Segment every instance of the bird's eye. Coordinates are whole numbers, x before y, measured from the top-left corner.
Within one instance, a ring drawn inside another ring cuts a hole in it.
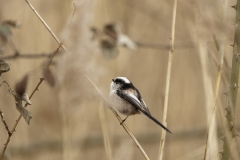
[[[118,84],[118,82],[114,82],[117,84]]]

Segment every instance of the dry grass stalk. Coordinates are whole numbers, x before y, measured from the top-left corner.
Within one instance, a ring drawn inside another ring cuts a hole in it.
[[[213,111],[211,107],[213,105],[214,101],[214,92],[213,87],[212,80],[210,76],[209,69],[210,68],[209,65],[207,49],[206,42],[205,44],[203,40],[200,36],[199,41],[199,54],[201,65],[202,71],[203,87],[204,89],[205,103],[204,105],[206,109],[206,116],[207,122],[209,122],[211,115],[211,114]],[[211,133],[212,133],[211,138],[212,136],[211,141],[212,145],[210,147],[211,153],[212,154],[208,156],[212,158],[213,159],[219,159],[214,156],[218,156],[217,151],[217,140],[218,142],[217,136],[216,123],[213,123],[214,126],[213,127]],[[213,158],[214,157],[216,158]]]
[[[168,66],[167,71],[166,83],[165,94],[164,104],[163,117],[163,125],[167,127],[167,115],[168,105],[169,89],[170,83],[171,69],[173,56],[174,48],[175,29],[176,16],[177,6],[177,0],[175,0],[174,3],[173,10],[172,27],[171,31],[170,46],[171,46],[169,52]],[[164,144],[165,144],[166,132],[163,128],[162,131],[160,143],[159,154],[158,159],[161,160],[162,160],[163,156]]]
[[[91,79],[87,76],[86,77],[88,80],[97,91],[98,92],[105,103],[105,104],[113,113],[119,121],[120,124],[122,121],[121,117],[118,114],[110,105],[107,100],[106,100],[101,92]],[[133,140],[136,145],[139,149],[145,158],[145,159],[149,160],[149,158],[142,147],[141,146],[138,142],[134,135],[131,132],[128,128],[126,124],[123,122],[121,126],[122,126],[127,133]]]
[[[28,0],[25,0],[26,2],[36,15],[47,29],[54,38],[58,43],[64,51],[68,52],[67,51],[67,50],[65,46],[61,44],[61,42],[60,41],[51,29],[39,14],[31,4]]]
[[[111,146],[108,132],[107,123],[104,109],[103,104],[102,102],[101,105],[99,108],[99,114],[102,130],[104,140],[104,144],[108,160],[112,160],[113,159]]]
[[[221,80],[222,70],[224,59],[225,40],[225,35],[223,34],[221,35],[219,51],[220,57],[219,61],[218,72],[216,81],[215,86],[214,98],[213,107],[212,105],[213,110],[210,116],[210,118],[208,126],[208,131],[207,135],[205,151],[204,156],[204,160],[206,160],[209,155],[208,156],[210,141],[211,143],[213,132],[214,132],[214,128],[216,129],[215,125],[215,121],[216,117],[215,118],[217,107],[217,101],[219,90],[219,88]],[[223,19],[222,23],[224,23],[226,21],[227,7],[228,1],[226,0],[223,7]]]

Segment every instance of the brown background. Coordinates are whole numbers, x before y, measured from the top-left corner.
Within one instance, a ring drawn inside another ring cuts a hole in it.
[[[93,80],[107,98],[111,79],[120,76],[128,77],[140,91],[153,116],[162,121],[169,45],[171,32],[173,1],[115,0],[101,0],[75,1],[76,9],[72,18],[73,9],[72,1],[46,0],[30,0],[35,8],[54,32],[63,42],[71,53],[65,53],[54,58],[55,65],[51,67],[57,83],[55,87],[50,87],[45,81],[41,86],[32,99],[32,104],[29,108],[33,118],[29,127],[22,118],[9,144],[6,155],[10,159],[33,159],[37,160],[44,159],[107,159],[103,141],[103,136],[99,114],[99,109],[102,105],[99,96],[86,79],[85,74]],[[222,1],[216,0],[208,1],[187,0],[178,2],[175,35],[175,46],[170,85],[168,117],[168,127],[174,134],[167,134],[164,155],[164,159],[171,160],[203,159],[207,132],[207,115],[213,104],[212,97],[216,79],[219,54],[214,41],[214,35],[219,42],[222,33],[226,36],[225,45],[225,58],[218,100],[218,109],[226,106],[227,98],[223,93],[228,92],[231,68],[232,47],[234,31],[235,10],[230,7],[227,8],[227,17],[226,22],[222,23],[223,15]],[[12,40],[21,54],[51,53],[59,46],[29,7],[25,1],[0,0],[0,21],[11,19],[21,22],[21,27],[13,30]],[[119,55],[114,59],[105,59],[97,42],[91,40],[90,26],[94,26],[100,29],[104,25],[110,22],[117,22],[121,24],[123,33],[129,36],[133,41],[158,46],[157,48],[149,47],[140,47],[133,51],[119,46]],[[105,108],[107,127],[114,159],[145,159],[109,109]],[[161,128],[142,115],[129,117],[126,123],[146,152],[151,159],[157,159],[161,133]],[[6,80],[12,88],[25,74],[29,74],[28,93],[32,91],[42,76],[42,71],[48,59],[44,58],[37,59],[18,59],[8,60],[11,70],[0,77],[0,82]],[[0,107],[4,113],[8,125],[12,128],[19,114],[15,107],[14,99],[7,91],[7,87],[3,85],[0,89]],[[218,111],[217,115],[218,137],[223,135],[223,120]],[[0,122],[0,143],[2,148],[7,136],[4,125]],[[238,113],[240,112],[238,99],[236,112],[235,127],[239,130],[240,126]],[[237,154],[240,154],[239,138],[236,138],[233,145]],[[6,43],[4,56],[14,54],[11,49]],[[222,150],[222,141],[218,138],[217,151]],[[236,1],[229,1],[228,6],[232,6]],[[201,62],[201,54],[206,54]]]

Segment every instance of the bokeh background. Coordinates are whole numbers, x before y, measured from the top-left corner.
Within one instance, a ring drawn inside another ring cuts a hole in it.
[[[51,160],[60,159],[66,160],[83,159],[108,159],[104,145],[103,131],[108,133],[111,146],[112,158],[118,160],[125,159],[145,159],[131,139],[120,125],[117,119],[108,108],[104,106],[99,95],[87,80],[86,75],[97,85],[107,99],[111,79],[120,76],[128,77],[140,91],[153,116],[162,121],[168,56],[172,21],[173,1],[153,0],[76,0],[73,5],[71,0],[60,1],[56,0],[30,0],[32,4],[46,22],[67,48],[69,53],[60,52],[54,59],[54,63],[50,68],[54,78],[55,86],[50,86],[45,80],[31,100],[32,104],[28,109],[33,117],[30,126],[22,118],[7,148],[6,159],[24,160],[39,159]],[[218,110],[216,116],[217,123],[210,153],[210,159],[219,159],[222,155],[218,153],[222,148],[223,124],[225,117],[220,114],[219,110],[227,106],[227,96],[222,93],[229,92],[229,85],[231,69],[232,47],[234,33],[235,11],[231,6],[237,3],[233,0],[228,0],[226,15],[226,20],[224,20],[224,0],[187,0],[178,1],[175,34],[175,46],[170,85],[168,117],[168,127],[174,134],[167,134],[164,152],[164,160],[192,160],[203,159],[206,140],[208,120],[213,104],[213,95],[216,81],[219,58],[217,46],[220,42],[221,35],[225,35],[225,56],[218,100]],[[0,22],[7,20],[15,20],[21,23],[20,27],[12,29],[12,40],[20,54],[30,54],[51,53],[59,46],[54,39],[32,11],[25,1],[0,0]],[[0,82],[6,80],[12,88],[28,73],[29,77],[27,92],[30,94],[43,75],[43,70],[50,59],[46,58],[18,58],[5,60],[10,66],[11,70],[0,77]],[[162,129],[143,115],[128,117],[126,123],[141,145],[151,159],[157,159]],[[139,46],[134,50],[119,45],[117,57],[110,58],[103,54],[101,47],[97,39],[93,40],[91,28],[94,27],[100,30],[108,23],[114,22],[120,24],[123,33],[129,37]],[[10,128],[14,125],[19,113],[16,109],[14,99],[8,92],[7,86],[2,85],[0,89],[0,107]],[[238,160],[240,152],[240,139],[236,137],[233,141],[233,149],[236,156],[231,158]],[[0,123],[0,148],[2,149],[7,137],[7,133],[2,123]],[[239,133],[240,127],[240,120],[238,114],[240,110],[238,97],[235,120],[235,127]],[[2,57],[15,54],[9,44],[4,44],[5,51]]]

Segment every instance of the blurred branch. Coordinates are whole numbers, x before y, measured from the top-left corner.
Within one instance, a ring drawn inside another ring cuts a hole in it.
[[[16,129],[17,126],[22,116],[22,114],[20,114],[20,115],[16,121],[16,122],[13,127],[10,133],[9,135],[8,133],[8,137],[5,143],[1,153],[0,160],[4,159],[3,158],[8,145],[13,134]],[[30,100],[34,94],[38,89],[42,82],[43,82],[44,78],[40,78],[40,80],[33,91],[29,97]],[[49,62],[47,66],[48,69],[51,64],[54,57],[62,45],[63,44],[60,44],[54,53]],[[26,108],[28,105],[28,103],[26,103],[24,107]],[[9,85],[8,86],[10,89]]]
[[[25,0],[26,2],[36,15],[47,29],[54,38],[58,43],[64,50],[65,51],[67,52],[67,50],[65,46],[61,44],[61,42],[60,41],[51,29],[47,24],[38,13],[31,4],[28,0]]]
[[[113,113],[117,118],[119,121],[119,123],[123,123],[121,125],[128,134],[133,140],[136,145],[139,149],[145,158],[145,159],[149,160],[149,158],[139,143],[135,137],[128,128],[126,124],[123,122],[121,118],[118,114],[111,106],[105,98],[101,92],[91,79],[87,76],[86,77],[88,80],[92,85],[98,92],[105,103],[105,104]]]
[[[27,145],[17,146],[13,146],[9,147],[10,153],[11,153],[16,156],[25,156],[23,155],[31,156],[35,156],[39,154],[43,154],[51,152],[51,153],[56,152],[61,152],[62,150],[62,144],[61,140],[57,139],[50,139],[52,140],[48,140],[35,143],[31,143]],[[184,129],[176,131],[175,132],[174,136],[170,137],[172,138],[167,139],[167,143],[174,143],[180,141],[194,141],[199,140],[205,137],[207,131],[205,127],[201,128],[196,128],[189,130]],[[102,148],[104,144],[102,136],[98,134],[99,135],[88,135],[79,139],[72,139],[70,143],[72,144],[74,148],[81,148],[85,150],[91,149]],[[143,144],[147,146],[149,146],[149,144],[157,144],[159,140],[159,132],[150,130],[149,131],[148,133],[140,133],[136,135],[137,139]],[[119,141],[121,141],[126,138],[126,134],[123,134],[119,135],[111,136],[113,146],[115,149],[118,144],[119,146]],[[222,128],[218,127],[218,136],[222,135]],[[240,131],[240,127],[235,128],[239,131]],[[203,153],[204,148],[201,153],[201,157]]]
[[[16,54],[12,55],[0,57],[0,60],[7,60],[12,59],[23,58],[27,59],[40,58],[45,58],[45,57],[49,58],[55,53],[47,53],[33,54],[26,54],[14,53]],[[58,52],[61,53],[61,51]]]
[[[167,71],[166,81],[165,96],[164,101],[163,118],[163,125],[167,127],[167,117],[168,103],[169,91],[170,81],[171,71],[173,55],[174,51],[174,47],[175,31],[176,14],[177,8],[177,0],[174,0],[173,12],[172,23],[172,27],[171,31],[170,44],[169,55]],[[159,154],[158,159],[161,160],[162,160],[163,156],[163,152],[166,138],[166,132],[163,128],[162,131],[160,143]]]
[[[135,44],[140,48],[148,48],[160,50],[168,50],[170,49],[170,45],[164,44],[151,43],[147,43],[143,42],[135,41]],[[183,42],[179,43],[175,43],[174,48],[177,49],[195,48],[195,47],[197,43],[198,42]],[[209,42],[212,43],[214,42]]]

